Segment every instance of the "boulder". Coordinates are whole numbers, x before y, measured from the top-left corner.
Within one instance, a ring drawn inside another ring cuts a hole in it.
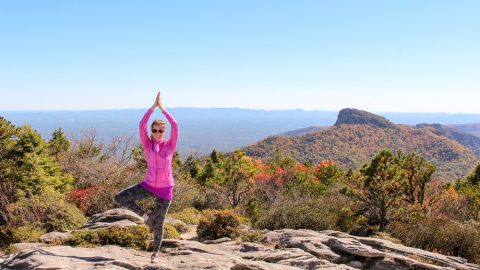
[[[122,226],[120,227],[138,225],[144,224],[143,218],[131,211],[126,209],[120,208],[115,208],[106,211],[102,213],[96,214],[90,217],[86,224],[81,228],[85,229],[89,229],[108,228],[114,226]]]
[[[46,233],[39,238],[41,242],[49,244],[51,244],[55,243],[59,244],[63,243],[66,239],[68,239],[70,235],[69,233],[57,232],[56,231],[54,232]]]

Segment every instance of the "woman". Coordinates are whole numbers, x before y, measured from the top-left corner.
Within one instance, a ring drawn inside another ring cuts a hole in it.
[[[151,108],[144,115],[140,122],[139,129],[141,142],[146,156],[147,166],[147,174],[142,182],[127,188],[116,194],[114,199],[119,204],[133,211],[142,217],[149,228],[150,232],[154,231],[152,262],[158,262],[160,249],[164,230],[164,220],[172,199],[173,195],[174,180],[172,174],[172,168],[171,163],[176,146],[178,137],[178,123],[168,112],[163,106],[161,101],[160,92],[158,92],[155,102]],[[171,131],[169,140],[163,140],[163,136],[165,132],[165,122],[157,119],[152,122],[151,129],[152,133],[151,138],[148,137],[147,124],[150,117],[156,107],[159,107],[168,120],[171,126]],[[156,201],[154,211],[147,214],[135,201],[147,198],[155,195]]]

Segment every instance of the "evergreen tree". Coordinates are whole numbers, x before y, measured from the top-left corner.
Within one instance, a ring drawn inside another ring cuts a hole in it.
[[[405,171],[405,175],[406,179],[404,188],[405,198],[406,201],[411,204],[418,204],[421,206],[423,205],[425,198],[425,193],[429,188],[429,184],[432,180],[433,174],[435,173],[436,167],[433,163],[427,161],[421,156],[415,153],[411,153],[405,156],[402,152],[398,152],[397,157],[400,163],[400,165]]]
[[[246,156],[244,152],[237,150],[233,152],[233,154],[223,158],[215,165],[211,166],[212,170],[211,177],[206,178],[206,185],[220,194],[223,194],[228,200],[231,206],[235,207],[242,203],[247,194],[253,186],[253,181],[252,177],[256,173],[257,169],[250,158]],[[209,164],[213,164],[213,160],[212,162]]]
[[[219,161],[219,157],[215,149],[211,152],[210,159],[212,163],[218,163]]]
[[[60,166],[56,163],[53,157],[49,155],[48,149],[46,143],[37,132],[27,125],[20,128],[18,134],[18,140],[13,149],[13,155],[17,168],[15,172],[12,176],[15,181],[19,192],[30,192],[34,195],[39,193],[45,186],[49,186],[60,192],[64,192],[70,189],[73,182],[73,177],[68,174],[64,174],[61,170]]]
[[[59,154],[68,150],[70,146],[70,142],[69,141],[64,133],[61,128],[54,130],[53,134],[52,132],[52,137],[48,143],[48,147],[50,154],[54,156],[58,161]]]
[[[397,217],[398,214],[401,214],[402,208],[401,202],[404,200],[402,199],[405,175],[405,171],[399,166],[396,156],[387,150],[381,150],[375,156],[369,164],[365,164],[360,171],[359,175],[353,173],[352,178],[353,189],[350,194],[364,205],[368,210],[372,217],[379,225],[379,231],[384,231],[389,222]]]
[[[478,221],[480,217],[480,163],[473,172],[465,179],[467,180],[459,182],[458,187],[461,192],[467,196],[470,203],[469,208],[470,208],[471,216],[473,220]]]

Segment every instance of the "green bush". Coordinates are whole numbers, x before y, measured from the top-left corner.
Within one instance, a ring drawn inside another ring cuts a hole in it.
[[[228,204],[228,201],[223,197],[213,190],[209,188],[204,187],[200,187],[202,188],[195,192],[195,197],[193,200],[192,206],[197,209],[201,210],[210,209],[221,209],[225,208]]]
[[[106,229],[102,229],[78,231],[72,233],[65,243],[72,246],[91,247],[102,245],[116,245],[124,247],[136,248],[140,249],[147,250],[151,237],[146,226],[142,225],[143,226],[127,226],[122,228],[117,226]]]
[[[373,235],[372,236],[373,238],[377,238],[390,241],[397,244],[402,244],[402,243],[399,239],[392,237],[389,233],[385,232],[377,232]]]
[[[445,219],[425,217],[416,217],[406,222],[397,222],[393,223],[387,228],[389,233],[394,237],[401,240],[405,245],[441,253],[447,255],[459,256],[476,263],[480,262],[480,223],[468,222],[463,223],[452,221]]]
[[[255,228],[273,230],[286,228],[297,229],[308,229],[317,230],[336,229],[336,227],[338,212],[331,211],[326,203],[318,198],[290,198],[285,196],[281,198],[277,198],[269,208],[262,211],[262,214],[255,224]]]
[[[37,227],[30,225],[24,225],[26,226],[15,227],[12,229],[13,237],[13,241],[14,243],[23,242],[39,242],[39,237],[46,233],[45,232],[45,231]]]
[[[24,197],[17,202],[9,206],[10,210],[13,214],[13,226],[23,226],[27,224],[34,224],[38,227],[47,232],[56,231],[62,231],[76,229],[83,225],[87,222],[87,219],[79,209],[70,203],[65,202],[64,195],[47,187],[39,195],[29,199]]]
[[[7,246],[4,250],[5,253],[8,254],[13,254],[21,251],[21,249],[11,244]]]
[[[170,224],[165,223],[164,226],[164,233],[163,238],[166,239],[180,239],[180,234],[175,227]]]
[[[39,242],[39,237],[45,233],[45,231],[38,227],[28,224],[26,225],[9,228],[6,226],[0,226],[0,247],[6,247],[14,243],[23,242]]]
[[[183,209],[182,211],[169,214],[170,217],[180,220],[186,223],[187,224],[191,224],[196,225],[198,224],[201,217],[201,212],[198,210],[194,208],[186,208],[188,209]]]
[[[241,236],[241,240],[244,242],[259,242],[264,238],[265,234],[260,230],[252,230]]]
[[[200,238],[205,239],[216,239],[226,237],[234,238],[240,236],[240,216],[232,211],[226,210],[222,210],[218,211],[208,211],[200,221],[197,228],[197,234]]]
[[[166,226],[167,224],[173,226],[176,230],[176,231],[180,233],[184,233],[187,232],[188,228],[187,225],[182,222],[175,222],[171,223],[165,223]]]
[[[6,247],[12,243],[13,243],[13,233],[11,229],[6,226],[0,226],[0,248]]]

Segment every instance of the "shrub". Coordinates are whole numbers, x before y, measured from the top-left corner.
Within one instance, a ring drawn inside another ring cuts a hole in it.
[[[12,242],[13,244],[13,233],[11,229],[9,227],[5,226],[0,226],[0,248],[2,248],[11,244]]]
[[[180,234],[174,226],[170,224],[166,223],[164,225],[164,233],[163,238],[168,239],[180,239]]]
[[[259,242],[264,238],[265,234],[260,230],[252,230],[241,236],[241,240],[244,242]]]
[[[271,205],[269,209],[262,210],[262,215],[255,224],[256,228],[273,230],[285,228],[298,229],[307,229],[318,230],[335,229],[337,221],[337,215],[338,214],[327,208],[330,206],[325,204],[325,202],[318,198],[306,198],[308,197],[294,199],[294,198],[284,197],[277,198]]]
[[[21,249],[11,244],[7,246],[4,250],[5,253],[8,254],[13,254],[21,251]]]
[[[45,232],[45,231],[37,227],[30,225],[26,225],[24,226],[16,227],[12,228],[13,240],[14,243],[23,242],[37,242],[39,241],[39,237],[46,233]]]
[[[80,210],[73,205],[65,202],[62,194],[49,188],[45,188],[39,195],[29,199],[24,197],[14,204],[10,205],[10,209],[13,214],[13,226],[23,226],[26,224],[33,224],[47,232],[56,231],[63,231],[71,229],[75,229],[81,226],[87,222],[86,218]]]
[[[196,208],[186,208],[188,209],[183,209],[182,211],[169,214],[170,217],[178,219],[186,223],[186,224],[190,224],[197,225],[199,222],[201,216],[201,212],[200,211],[195,209]]]
[[[400,239],[406,245],[437,252],[447,255],[459,256],[473,262],[480,262],[480,225],[477,223],[462,223],[439,218],[421,217],[415,217],[406,222],[396,222],[391,225],[388,230],[393,237]]]
[[[377,232],[373,235],[372,236],[373,238],[377,238],[390,241],[397,244],[402,244],[402,242],[400,240],[393,237],[388,233],[386,232]]]
[[[219,211],[215,211],[207,212],[203,218],[200,221],[197,228],[197,234],[200,238],[207,239],[216,239],[226,237],[234,238],[240,236],[240,219],[239,215],[231,211],[227,210],[221,210]]]
[[[197,191],[193,200],[193,207],[200,210],[211,209],[223,209],[226,205],[227,207],[228,203],[227,200],[218,193],[212,189],[203,187]]]
[[[165,225],[168,224],[172,226],[176,229],[177,232],[182,233],[183,233],[187,232],[188,228],[186,224],[182,222],[178,221],[176,222],[171,222],[165,223]]]
[[[99,245],[116,245],[124,247],[136,248],[140,249],[147,250],[149,243],[150,236],[147,226],[144,225],[140,226],[132,226],[120,227],[116,226],[108,229],[102,229],[78,231],[72,233],[65,243],[72,246],[91,247]]]

